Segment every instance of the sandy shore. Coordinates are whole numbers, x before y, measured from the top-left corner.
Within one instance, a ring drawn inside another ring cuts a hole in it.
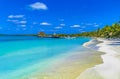
[[[98,39],[96,40],[91,41],[85,45],[89,46],[87,47],[93,47],[93,48],[97,47],[98,48],[97,50],[102,52],[106,52],[105,53],[104,55],[101,55],[103,62],[102,64],[97,65],[94,67],[88,69],[82,73],[80,75],[77,79],[120,79],[120,52],[119,54],[120,48],[120,41],[118,40],[112,40],[102,39]],[[94,41],[98,41],[102,42],[100,43],[95,46],[90,46],[92,45],[94,45]],[[92,43],[93,41],[93,44]]]
[[[75,54],[72,54],[69,56],[65,58],[60,59],[62,60],[58,60],[54,62],[52,62],[54,63],[48,66],[50,67],[46,67],[45,71],[41,72],[38,73],[38,72],[28,76],[29,77],[24,77],[19,79],[76,79],[80,74],[81,73],[87,69],[95,66],[95,65],[103,63],[100,56],[102,56],[100,55],[104,53],[99,52],[99,53],[95,51],[91,50],[83,50],[84,53],[76,52],[73,53]]]

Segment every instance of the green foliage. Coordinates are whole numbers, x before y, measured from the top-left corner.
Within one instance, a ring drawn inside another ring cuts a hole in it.
[[[84,36],[89,37],[96,37],[109,38],[120,38],[120,23],[116,23],[112,25],[111,26],[107,25],[103,28],[100,29],[99,27],[97,30],[90,32],[85,32],[78,34],[45,34],[44,32],[40,32],[38,35],[42,37],[58,37],[62,38],[67,37],[78,37],[82,36],[86,37]]]
[[[116,23],[110,26],[107,25],[103,28],[102,29],[98,28],[98,30],[90,32],[85,32],[80,34],[80,36],[84,36],[97,37],[110,38],[119,38],[120,36],[120,24]]]
[[[47,35],[43,32],[40,32],[39,35],[41,37],[45,37]]]

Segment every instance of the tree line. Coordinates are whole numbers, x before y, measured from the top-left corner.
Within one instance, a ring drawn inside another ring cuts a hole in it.
[[[85,32],[78,35],[81,36],[85,36],[96,37],[109,38],[120,38],[120,23],[116,23],[112,25],[111,26],[107,25],[103,28],[100,29],[99,27],[96,31],[89,32]]]
[[[83,36],[88,37],[95,37],[108,38],[120,38],[120,23],[116,23],[111,25],[106,25],[106,26],[102,28],[98,28],[97,30],[89,32],[85,32],[77,34],[45,34],[44,32],[40,32],[38,35],[42,37],[50,37],[48,36],[55,37],[79,37]]]

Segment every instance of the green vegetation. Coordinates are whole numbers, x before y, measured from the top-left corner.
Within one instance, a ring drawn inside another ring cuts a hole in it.
[[[67,37],[69,35],[67,34],[55,34],[57,33],[51,34],[47,34],[44,32],[39,32],[38,36],[40,37],[44,37],[49,38],[47,37],[52,38],[60,38]]]
[[[99,27],[97,30],[89,32],[85,32],[77,34],[45,34],[44,32],[40,32],[38,36],[43,37],[54,37],[52,38],[57,37],[61,38],[68,37],[79,37],[83,36],[88,37],[96,37],[109,38],[120,38],[120,23],[116,23],[112,25],[111,26],[107,25],[103,28],[100,29]]]
[[[46,34],[43,32],[41,32],[37,35],[41,37],[46,37]]]
[[[0,36],[38,36],[44,38],[58,38],[73,37],[82,37],[80,36],[89,37],[94,37],[109,38],[120,38],[120,23],[116,23],[112,25],[111,26],[107,25],[103,28],[98,28],[97,30],[89,32],[85,32],[77,34],[55,34],[57,33],[51,34],[47,34],[43,32],[39,32],[38,34],[20,34],[12,35],[4,34],[0,34]]]
[[[120,24],[118,23],[116,23],[110,26],[107,25],[103,28],[102,29],[98,28],[98,30],[90,32],[85,32],[78,35],[81,36],[85,36],[96,37],[109,38],[120,38]]]

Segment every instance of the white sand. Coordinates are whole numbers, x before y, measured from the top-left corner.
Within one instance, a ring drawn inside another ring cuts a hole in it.
[[[91,41],[83,45],[86,46],[89,48],[91,48],[91,47],[95,49],[95,47],[97,47],[98,49],[96,50],[103,52],[107,53],[101,56],[103,60],[103,64],[97,65],[94,67],[88,69],[84,72],[81,74],[80,75],[77,79],[120,79],[120,55],[119,50],[120,52],[120,47],[119,43],[120,41],[106,40],[102,39],[98,39],[98,41],[103,41],[103,43],[101,43],[97,44],[94,42],[96,41]],[[97,45],[95,46],[95,44]],[[114,45],[115,44],[117,45]]]

